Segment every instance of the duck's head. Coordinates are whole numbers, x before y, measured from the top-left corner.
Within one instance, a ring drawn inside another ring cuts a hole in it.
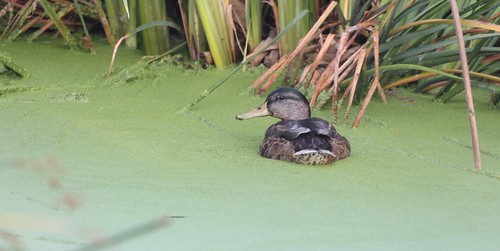
[[[307,100],[302,93],[295,89],[290,87],[280,87],[270,93],[263,104],[250,111],[237,115],[235,119],[243,120],[257,117],[270,116],[268,115],[284,120],[302,120],[310,117],[310,108]]]

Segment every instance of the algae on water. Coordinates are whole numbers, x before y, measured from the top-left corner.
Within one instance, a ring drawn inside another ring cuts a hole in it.
[[[5,53],[1,52],[0,53],[0,63],[7,69],[13,72],[22,77],[27,77],[31,75],[25,68],[13,62],[12,58],[6,55]]]

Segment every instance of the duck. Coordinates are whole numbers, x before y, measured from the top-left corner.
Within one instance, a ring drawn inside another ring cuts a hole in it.
[[[348,157],[351,153],[351,149],[349,141],[344,137],[338,133],[334,126],[329,122],[323,119],[315,117],[311,117],[311,109],[308,101],[302,93],[294,88],[285,86],[276,89],[269,93],[264,103],[253,109],[247,112],[236,115],[236,119],[243,120],[260,117],[271,116],[281,120],[268,128],[262,141],[259,147],[259,152],[261,156],[266,158],[280,160],[302,164],[315,165],[319,165],[330,164],[334,162]]]

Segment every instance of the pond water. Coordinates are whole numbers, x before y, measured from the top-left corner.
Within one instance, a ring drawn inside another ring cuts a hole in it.
[[[446,104],[433,103],[430,96],[413,94],[401,88],[389,97],[389,104],[373,100],[359,128],[353,130],[347,125],[339,125],[336,129],[351,142],[353,156],[328,166],[313,167],[266,159],[258,156],[258,146],[267,127],[277,121],[271,117],[238,122],[233,116],[261,104],[265,98],[243,93],[263,70],[238,73],[187,113],[177,113],[204,90],[227,74],[229,70],[184,70],[173,65],[153,65],[144,69],[144,64],[137,63],[140,53],[120,49],[112,78],[105,79],[112,47],[97,42],[95,55],[69,50],[57,39],[35,42],[2,42],[0,49],[33,74],[25,79],[2,78],[0,89],[0,178],[0,230],[14,236],[25,250],[76,250],[103,238],[114,244],[109,250],[309,250],[353,249],[358,250],[498,250],[500,230],[500,156],[499,111],[488,106],[487,93],[475,89],[476,109],[482,155],[483,171],[474,171],[467,112],[462,94]],[[314,116],[330,119],[330,111],[326,110],[313,112]],[[1,237],[0,248],[15,245],[6,237]]]

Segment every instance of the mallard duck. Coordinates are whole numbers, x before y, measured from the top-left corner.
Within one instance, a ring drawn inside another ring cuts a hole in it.
[[[270,126],[267,130],[264,138],[260,145],[260,155],[267,158],[288,161],[297,163],[314,165],[321,164],[328,164],[340,159],[344,159],[350,155],[350,145],[347,139],[339,134],[331,123],[319,118],[310,118],[311,113],[309,103],[302,93],[295,89],[290,87],[280,87],[270,93],[263,104],[248,112],[237,115],[235,119],[242,120],[258,117],[271,116],[281,119],[281,121]]]

